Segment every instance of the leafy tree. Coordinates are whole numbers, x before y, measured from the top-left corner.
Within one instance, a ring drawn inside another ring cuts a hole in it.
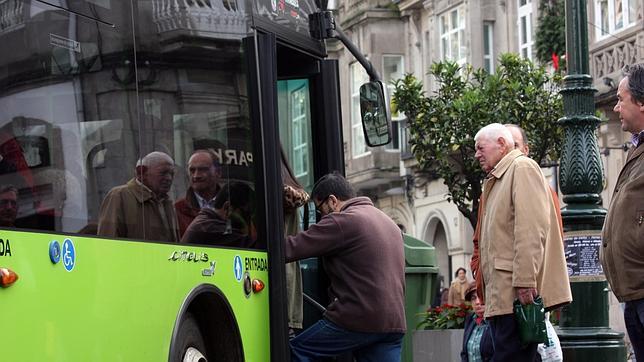
[[[433,96],[427,98],[420,82],[410,73],[394,83],[393,106],[407,116],[412,152],[417,160],[420,171],[443,180],[448,188],[448,200],[454,203],[462,214],[469,219],[472,225],[476,224],[479,200],[485,175],[475,158],[474,136],[479,129],[490,123],[512,123],[520,125],[526,131],[530,146],[531,157],[540,163],[558,159],[564,133],[555,121],[562,115],[563,107],[561,97],[557,92],[562,78],[556,73],[551,75],[541,66],[536,66],[528,60],[524,60],[513,54],[505,54],[500,57],[500,65],[492,75],[481,69],[474,69],[470,66],[462,67],[451,61],[433,63],[429,73],[434,76],[438,84],[438,89]]]
[[[554,53],[561,57],[566,52],[565,43],[565,4],[564,0],[541,0],[539,11],[538,25],[536,33],[536,41],[537,59],[544,64],[549,62],[552,58],[552,54]]]

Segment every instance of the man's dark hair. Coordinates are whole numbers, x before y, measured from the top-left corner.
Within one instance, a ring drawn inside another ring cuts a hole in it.
[[[640,102],[644,103],[644,64],[636,64],[632,65],[626,65],[622,71],[624,76],[628,78],[628,87],[634,101]]]
[[[11,185],[0,185],[0,194],[2,194],[8,192],[14,192],[16,195],[17,196],[19,192],[17,188],[15,186]]]
[[[221,163],[219,162],[219,158],[215,151],[211,148],[201,148],[194,150],[194,151],[190,157],[198,153],[203,153],[209,155],[211,158],[213,165],[216,169],[221,168]]]
[[[213,203],[214,208],[221,209],[228,200],[230,202],[231,207],[243,209],[250,204],[250,201],[253,194],[253,190],[247,184],[233,181],[223,186],[216,196]]]
[[[313,188],[311,195],[312,198],[318,200],[323,200],[331,195],[333,195],[341,201],[345,201],[350,199],[356,197],[356,193],[351,184],[338,172],[335,171],[324,176],[317,181]]]

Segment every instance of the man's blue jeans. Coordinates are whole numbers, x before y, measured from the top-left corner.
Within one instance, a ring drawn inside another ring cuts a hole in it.
[[[644,361],[644,299],[639,299],[637,300],[625,302],[624,314],[625,324],[635,355],[637,361]]]
[[[401,358],[401,352],[403,333],[373,333],[353,332],[345,329],[325,319],[322,319],[292,339],[290,343],[292,362],[305,361],[315,361],[322,357],[330,357],[339,355],[352,351],[357,362],[399,362]]]

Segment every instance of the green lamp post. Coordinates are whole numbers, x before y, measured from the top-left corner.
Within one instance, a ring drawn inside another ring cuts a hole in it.
[[[626,361],[626,353],[622,333],[611,330],[608,325],[608,286],[602,271],[599,256],[601,241],[601,232],[606,212],[601,206],[601,193],[603,185],[603,172],[595,131],[600,121],[594,114],[594,90],[589,72],[587,17],[586,0],[565,0],[566,24],[566,52],[567,72],[561,92],[564,105],[564,115],[559,121],[565,131],[565,142],[560,164],[560,184],[566,206],[562,211],[565,248],[573,298],[573,302],[562,309],[558,331],[565,361]]]

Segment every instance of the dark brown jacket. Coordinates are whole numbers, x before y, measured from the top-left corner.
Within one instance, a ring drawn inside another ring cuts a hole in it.
[[[255,244],[247,233],[243,232],[238,222],[232,222],[230,232],[226,232],[227,223],[225,219],[220,218],[214,210],[207,208],[203,208],[188,227],[181,240],[182,243],[192,243],[219,246],[224,246],[240,248],[254,248]]]
[[[308,230],[287,238],[285,248],[287,262],[318,256],[322,257],[325,269],[330,281],[329,294],[331,301],[324,316],[334,323],[351,331],[385,333],[406,331],[404,308],[405,265],[403,239],[399,228],[386,214],[374,207],[371,201],[365,197],[357,197],[347,201],[341,211],[324,216],[318,223],[311,226]]]
[[[625,164],[618,177],[602,232],[602,250],[601,257],[604,272],[611,286],[613,292],[620,302],[632,301],[644,298],[644,142],[635,149],[630,151]]]

